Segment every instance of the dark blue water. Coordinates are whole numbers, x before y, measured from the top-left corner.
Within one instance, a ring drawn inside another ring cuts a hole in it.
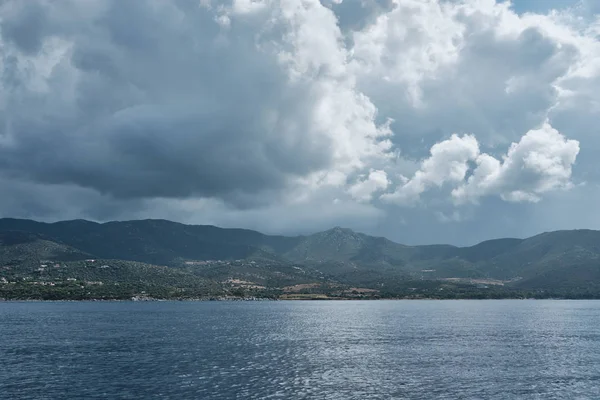
[[[5,399],[432,399],[587,399],[600,398],[600,302],[590,301],[300,301],[281,302],[37,303],[0,303],[0,398]]]

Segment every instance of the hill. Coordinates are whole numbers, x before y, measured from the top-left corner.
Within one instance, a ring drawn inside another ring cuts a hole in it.
[[[0,231],[0,265],[19,265],[33,261],[46,260],[62,260],[66,261],[87,259],[91,256],[79,250],[64,244],[58,243],[49,238],[37,233],[13,231]]]
[[[445,245],[406,246],[381,237],[375,237],[338,227],[311,235],[290,237],[267,235],[252,230],[219,228],[214,226],[189,225],[163,220],[146,220],[100,223],[81,220],[47,223],[18,219],[0,219],[0,267],[36,264],[43,260],[69,261],[74,269],[83,268],[77,261],[93,258],[118,261],[134,271],[144,264],[155,273],[163,276],[159,281],[168,286],[178,286],[166,276],[177,270],[177,279],[192,281],[199,278],[197,286],[210,287],[221,293],[267,293],[279,295],[287,291],[304,291],[323,294],[355,289],[355,293],[402,294],[418,291],[426,283],[434,286],[421,293],[456,291],[458,285],[488,293],[503,291],[508,296],[515,291],[537,296],[541,293],[549,295],[600,295],[600,285],[595,284],[600,278],[600,231],[582,230],[549,232],[526,239],[501,239],[485,241],[474,246],[460,247]],[[115,276],[113,280],[141,281],[131,276]]]
[[[211,226],[202,226],[186,225],[164,220],[147,220],[100,223],[81,220],[65,221],[50,224],[18,219],[0,219],[0,231],[22,231],[44,235],[98,257],[140,261],[151,263],[173,265],[177,260],[188,259],[197,260],[240,259],[254,256],[259,257],[266,253],[273,257],[278,253],[283,253],[294,246],[299,239],[280,236],[267,236],[255,231],[240,229],[224,229]]]

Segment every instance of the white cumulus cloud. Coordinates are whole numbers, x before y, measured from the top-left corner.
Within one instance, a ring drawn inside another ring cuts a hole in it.
[[[544,124],[540,129],[531,130],[524,135],[518,143],[513,143],[504,157],[500,161],[487,154],[481,154],[476,159],[477,166],[472,174],[465,183],[453,190],[452,195],[457,202],[475,201],[483,196],[497,194],[507,201],[527,201],[536,202],[541,199],[541,195],[552,190],[569,188],[571,184],[572,167],[580,150],[579,143],[575,140],[568,140],[548,124]]]
[[[363,202],[370,202],[374,193],[381,190],[384,190],[388,187],[389,183],[386,172],[381,170],[373,170],[365,177],[361,177],[361,179],[349,188],[348,191],[354,199]]]
[[[469,168],[468,162],[476,158],[479,153],[479,145],[474,136],[470,135],[459,136],[454,134],[451,138],[436,144],[430,149],[430,157],[423,161],[420,168],[411,179],[399,187],[392,193],[385,194],[381,196],[383,200],[401,205],[412,204],[418,201],[421,194],[430,188],[435,186],[440,187],[446,183],[457,183],[463,181]]]
[[[540,200],[542,194],[553,190],[570,188],[571,184],[572,167],[580,150],[578,141],[567,139],[547,123],[539,129],[530,130],[517,143],[513,143],[501,161],[486,153],[480,153],[479,144],[473,135],[459,136],[455,134],[449,139],[436,144],[431,149],[429,157],[423,161],[420,168],[413,176],[391,193],[382,194],[381,198],[386,201],[404,205],[414,205],[423,193],[432,187],[453,186],[452,197],[457,204],[476,201],[483,196],[499,195],[503,200],[514,202],[528,201],[535,202]],[[473,162],[477,167],[471,169]]]

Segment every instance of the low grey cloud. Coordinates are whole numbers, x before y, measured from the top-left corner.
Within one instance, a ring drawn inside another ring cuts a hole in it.
[[[310,128],[305,123],[310,93],[306,87],[290,84],[275,59],[259,52],[244,28],[229,33],[226,44],[217,41],[221,28],[209,12],[188,2],[183,9],[144,2],[113,2],[93,17],[100,21],[89,32],[82,20],[74,31],[57,29],[60,18],[73,18],[60,14],[74,12],[58,6],[51,37],[32,39],[25,36],[31,18],[9,19],[8,37],[15,43],[14,52],[37,53],[37,60],[19,59],[19,64],[29,64],[34,76],[13,80],[14,92],[5,98],[7,105],[4,136],[9,143],[0,149],[2,170],[13,177],[43,183],[74,184],[118,197],[167,197],[216,196],[235,201],[237,193],[253,194],[265,190],[285,187],[287,176],[302,176],[331,162],[327,149],[330,145],[325,136],[310,136]],[[4,7],[41,9],[33,1],[31,6],[13,2]],[[18,64],[9,75],[24,75],[28,69]],[[43,50],[31,42],[50,41]],[[36,73],[42,87],[33,87]]]

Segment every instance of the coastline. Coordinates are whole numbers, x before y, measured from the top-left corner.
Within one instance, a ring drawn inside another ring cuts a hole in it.
[[[539,300],[574,301],[584,300],[589,301],[598,301],[600,298],[576,298],[554,297],[524,298],[516,298],[512,297],[500,298],[472,298],[467,297],[463,298],[410,298],[405,298],[288,298],[284,299],[272,298],[219,298],[221,299],[206,298],[172,299],[150,298],[141,300],[127,299],[0,299],[0,303],[46,302],[53,303],[76,302],[129,302],[133,303],[144,302],[266,302],[286,302],[309,301],[463,301],[467,300],[472,301],[504,301],[508,300],[521,301]]]

